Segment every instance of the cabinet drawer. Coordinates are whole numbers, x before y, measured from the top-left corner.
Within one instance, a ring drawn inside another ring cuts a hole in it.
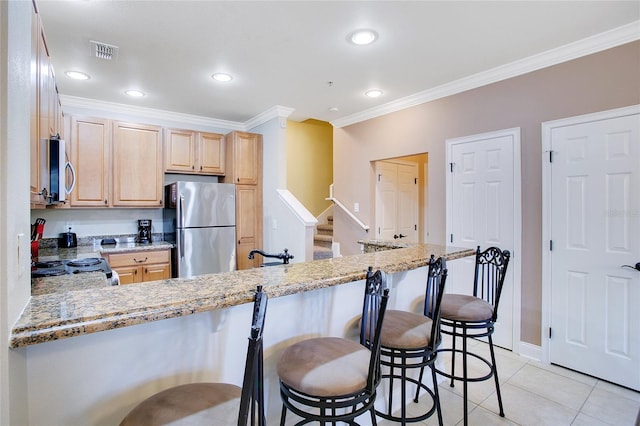
[[[160,263],[168,263],[170,260],[169,250],[161,250],[157,251],[149,251],[133,252],[113,254],[109,254],[109,263],[111,267],[130,266]]]

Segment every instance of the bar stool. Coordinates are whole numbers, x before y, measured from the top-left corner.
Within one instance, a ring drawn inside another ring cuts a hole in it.
[[[267,304],[267,295],[262,290],[262,286],[258,286],[254,300],[253,313],[242,388],[231,384],[221,383],[196,383],[177,386],[165,390],[153,395],[140,403],[121,421],[120,426],[189,425],[205,424],[246,426],[250,417],[252,426],[256,423],[260,426],[266,425],[264,410],[263,381],[263,348],[262,337]]]
[[[373,273],[371,267],[367,271],[359,343],[348,339],[333,337],[323,337],[304,340],[289,347],[284,351],[277,365],[277,371],[280,382],[280,393],[283,404],[280,425],[284,425],[288,410],[304,419],[295,425],[313,422],[344,422],[356,425],[355,418],[370,411],[372,424],[376,424],[375,412],[373,406],[380,377],[379,357],[381,324],[385,315],[389,291],[386,287],[386,276],[379,270]]]
[[[376,410],[376,414],[385,419],[399,422],[404,425],[408,422],[419,422],[429,417],[437,411],[439,425],[443,424],[434,364],[437,356],[437,347],[440,342],[440,317],[441,303],[447,276],[446,262],[443,258],[434,259],[432,254],[429,264],[425,296],[424,313],[420,314],[398,310],[388,310],[385,319],[382,329],[381,344],[381,365],[389,367],[389,374],[382,374],[382,379],[389,379],[389,395],[386,412]],[[431,396],[433,404],[425,413],[412,417],[407,417],[406,409],[407,399],[407,383],[412,383],[416,385],[414,402],[418,402],[419,395],[421,388]],[[401,388],[401,413],[399,417],[392,414],[393,407],[394,379],[399,379]],[[432,375],[433,391],[422,382],[424,367],[430,367]],[[418,380],[407,375],[407,371],[420,368]]]
[[[501,396],[492,338],[495,323],[498,313],[498,306],[510,257],[510,252],[492,246],[481,253],[479,245],[476,251],[473,296],[457,294],[445,294],[442,300],[441,333],[452,336],[452,348],[439,349],[439,352],[451,352],[451,373],[437,370],[439,374],[451,379],[450,386],[454,388],[454,380],[463,381],[464,426],[468,424],[468,383],[482,381],[494,377],[499,408],[500,416],[504,418],[504,413]],[[469,351],[467,345],[467,338],[488,337],[491,360]],[[483,376],[475,377],[468,377],[468,359],[469,355],[489,366],[489,373]],[[455,376],[455,353],[461,353],[463,362],[463,376]],[[462,350],[456,348],[456,341],[458,337],[462,338]]]

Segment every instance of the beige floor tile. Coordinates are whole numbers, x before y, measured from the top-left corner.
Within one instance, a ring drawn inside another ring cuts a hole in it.
[[[562,367],[557,365],[549,364],[545,364],[535,361],[531,360],[529,364],[548,371],[576,380],[589,385],[595,386],[599,379]]]
[[[617,425],[634,425],[640,406],[640,402],[627,398],[615,393],[596,388],[593,391],[582,408],[581,412],[585,414],[607,423]]]
[[[626,398],[629,399],[640,402],[640,392],[636,391],[620,386],[601,380],[599,380],[596,386],[596,389],[599,389],[617,394]]]
[[[573,409],[517,387],[506,383],[501,387],[505,414],[507,419],[521,425],[551,425],[555,426],[570,425],[578,413]],[[495,398],[490,398],[481,404],[482,407],[498,414],[498,405]]]
[[[579,413],[576,418],[572,424],[572,426],[609,426],[609,424],[582,413]]]
[[[441,384],[439,391],[440,400],[444,425],[451,426],[458,424],[463,418],[463,402],[461,397],[450,391],[448,385],[442,386]],[[426,425],[438,425],[438,420],[437,415],[435,415],[426,420]],[[475,409],[477,404],[469,403],[469,410]]]
[[[496,413],[494,413],[481,407],[477,407],[469,414],[468,423],[470,425],[480,425],[484,426],[501,425],[516,425],[518,424],[510,420],[505,417],[501,417]],[[462,425],[462,421],[460,424]]]
[[[526,365],[511,378],[508,383],[548,399],[564,405],[577,411],[581,408],[593,390],[593,386],[585,384],[580,382],[531,365]]]

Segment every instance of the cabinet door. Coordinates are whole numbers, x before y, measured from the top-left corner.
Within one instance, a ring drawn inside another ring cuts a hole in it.
[[[114,122],[113,129],[112,149],[113,157],[113,207],[162,207],[163,182],[161,127],[153,126]]]
[[[221,175],[225,175],[225,150],[224,137],[222,134],[206,133],[199,133],[198,138],[198,160],[199,168],[198,172],[202,174]]]
[[[120,285],[138,283],[142,281],[141,267],[133,266],[122,266],[124,267],[112,268],[114,270],[118,273]]]
[[[41,164],[40,154],[41,146],[40,142],[39,113],[39,98],[40,86],[39,77],[40,73],[39,66],[39,58],[40,46],[43,42],[40,35],[39,18],[34,9],[32,15],[31,24],[32,28],[31,47],[31,86],[36,89],[31,91],[30,102],[30,195],[31,208],[44,208],[45,204],[45,200],[40,194],[43,187],[41,180]]]
[[[236,185],[236,230],[238,242],[237,243],[237,263],[238,269],[246,269],[259,266],[262,261],[259,259],[248,260],[249,251],[255,248],[262,249],[262,220],[261,195],[259,187],[254,185]]]
[[[166,263],[162,264],[156,264],[140,267],[143,271],[143,276],[142,281],[145,282],[150,281],[163,280],[171,278],[171,269],[170,264]]]
[[[187,130],[167,129],[165,133],[164,153],[165,157],[165,170],[169,172],[190,173],[195,171],[195,148],[196,140],[195,133]]]
[[[109,120],[94,118],[71,117],[71,139],[70,143],[71,161],[76,173],[76,182],[74,190],[70,193],[70,206],[75,207],[108,207],[111,201],[109,179],[111,168],[110,158],[111,134],[111,124]]]
[[[255,185],[259,183],[261,179],[262,169],[262,136],[258,134],[239,132],[233,132],[228,135],[227,149],[231,152],[227,153],[228,163],[231,163],[231,174],[226,181],[237,184],[248,185]]]

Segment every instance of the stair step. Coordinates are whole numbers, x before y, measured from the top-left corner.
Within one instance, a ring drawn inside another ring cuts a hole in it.
[[[314,237],[314,246],[318,246],[322,247],[331,248],[332,243],[334,238],[330,235],[326,235],[316,234]]]
[[[316,227],[318,231],[318,234],[325,235],[333,235],[333,225],[317,225]]]

